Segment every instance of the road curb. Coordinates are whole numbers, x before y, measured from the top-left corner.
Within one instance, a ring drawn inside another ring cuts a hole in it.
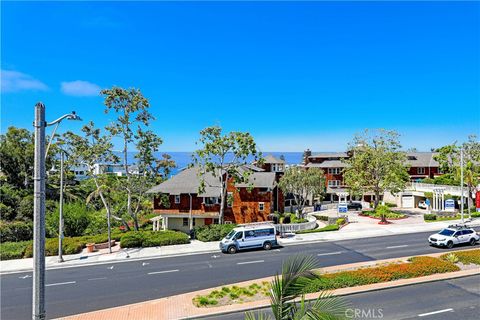
[[[213,253],[219,253],[219,250],[215,249],[216,250],[206,250],[183,253],[165,254],[161,254],[145,257],[127,258],[112,260],[80,263],[73,265],[61,265],[47,266],[45,270],[52,270],[91,266],[96,265],[100,265],[122,263],[131,261],[150,260],[155,259],[177,257],[193,255]],[[360,237],[356,236],[357,237],[346,237],[342,239],[326,239],[304,240],[300,240],[297,242],[293,242],[280,244],[282,247],[320,243],[336,242],[367,238],[370,236],[364,236]],[[430,232],[437,229],[438,228],[432,228],[433,230],[429,230],[409,232],[398,232],[390,234],[375,236],[376,238],[381,237],[397,236],[401,235],[423,233]],[[33,267],[3,271],[2,272],[0,264],[0,276],[4,275],[29,272],[32,272]],[[63,257],[68,259],[68,255]]]
[[[65,319],[78,320],[88,319],[89,320],[104,320],[119,317],[123,320],[125,315],[129,315],[127,319],[157,319],[160,311],[163,319],[200,319],[205,317],[236,313],[268,307],[270,303],[268,299],[261,300],[210,308],[198,308],[193,305],[192,300],[195,296],[206,294],[221,287],[219,286],[163,298],[89,312],[65,317]],[[334,295],[342,296],[405,286],[451,279],[472,276],[480,274],[480,267],[476,267],[471,269],[439,274],[416,278],[398,280],[355,287],[338,289],[331,291]],[[397,261],[405,261],[413,255],[403,257],[373,261],[367,261],[321,268],[322,272],[334,272],[360,268],[378,264],[389,263]],[[229,285],[245,286],[262,281],[270,281],[272,277],[263,278],[228,284]],[[419,256],[425,256],[438,257],[446,253],[444,252],[432,253]],[[318,293],[313,293],[306,296],[307,300],[317,299]],[[472,248],[462,251],[477,250],[479,248]]]

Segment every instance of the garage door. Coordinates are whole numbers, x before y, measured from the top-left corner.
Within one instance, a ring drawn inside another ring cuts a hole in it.
[[[405,208],[414,208],[414,197],[412,196],[402,196],[402,207]]]

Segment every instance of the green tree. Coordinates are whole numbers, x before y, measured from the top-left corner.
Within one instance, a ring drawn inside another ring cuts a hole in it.
[[[271,309],[275,320],[308,319],[346,319],[345,313],[349,304],[343,298],[334,296],[324,291],[320,292],[316,300],[309,302],[305,301],[305,293],[304,288],[319,276],[313,271],[317,266],[314,256],[295,255],[283,262],[281,277],[278,273],[271,282],[271,289],[269,293]],[[263,313],[247,312],[245,319],[249,320],[262,319],[272,319]]]
[[[373,192],[375,196],[374,204],[375,208],[378,206],[380,195],[387,191],[394,193],[404,190],[409,178],[406,162],[406,154],[401,151],[401,146],[398,139],[398,134],[394,131],[390,131],[381,129],[374,132],[366,131],[362,134],[356,135],[350,145],[350,151],[353,155],[346,161],[347,166],[344,172],[344,180],[347,185],[356,192],[360,190],[363,192]],[[386,221],[382,216],[382,222]]]
[[[0,166],[2,174],[6,177],[6,181],[15,187],[24,189],[32,187],[33,168],[34,156],[34,137],[32,133],[25,129],[17,128],[12,126],[8,128],[6,134],[0,135]]]
[[[453,143],[434,150],[438,153],[433,158],[439,163],[439,167],[441,171],[445,174],[454,174],[456,169],[455,169],[459,164],[459,159],[460,151],[458,146],[456,142]]]
[[[69,153],[71,158],[74,163],[86,165],[88,168],[87,174],[91,177],[95,185],[95,189],[94,193],[97,193],[106,211],[109,239],[111,231],[110,224],[111,217],[121,221],[127,229],[128,225],[122,218],[112,214],[112,203],[109,198],[105,196],[105,193],[112,189],[111,181],[107,176],[94,171],[96,164],[107,162],[117,163],[118,159],[112,152],[113,145],[111,141],[111,136],[102,134],[101,130],[95,127],[94,123],[91,122],[82,128],[83,136],[78,135],[70,132],[65,133],[63,139],[65,147],[69,149]]]
[[[292,194],[295,200],[297,209],[301,215],[302,213],[307,201],[311,198],[313,199],[322,195],[325,191],[325,176],[323,170],[316,168],[312,168],[306,169],[298,167],[290,167],[285,172],[279,182],[279,187],[284,194]]]
[[[208,172],[218,179],[220,186],[220,206],[219,223],[224,223],[224,211],[227,195],[227,184],[230,178],[235,182],[248,183],[248,179],[250,171],[241,169],[242,166],[246,165],[248,160],[253,157],[258,163],[262,162],[261,154],[257,149],[254,139],[249,133],[239,132],[231,132],[224,135],[221,128],[217,126],[204,128],[200,133],[200,140],[196,143],[201,145],[201,149],[195,151],[192,158],[193,164],[199,166],[201,183],[198,193],[202,193],[205,189],[205,185],[204,174]]]
[[[155,117],[148,111],[150,106],[149,102],[138,89],[125,89],[118,87],[113,87],[109,89],[102,90],[101,93],[104,97],[105,113],[115,112],[116,119],[109,125],[106,128],[113,137],[119,137],[122,141],[122,162],[127,180],[121,185],[126,194],[126,210],[129,217],[133,220],[135,230],[139,229],[138,217],[138,213],[141,203],[145,203],[145,192],[153,177],[149,174],[135,176],[130,169],[130,165],[128,159],[130,146],[136,146],[139,152],[135,157],[140,161],[139,168],[144,173],[151,169],[155,161],[153,154],[163,142],[154,132],[145,129]]]
[[[462,144],[464,159],[463,177],[466,188],[468,193],[467,200],[468,210],[470,216],[471,213],[471,209],[473,205],[473,197],[472,195],[475,191],[477,186],[480,182],[480,143],[475,135],[470,135],[467,141]],[[456,169],[457,179],[460,180],[461,175],[461,171],[459,165]]]

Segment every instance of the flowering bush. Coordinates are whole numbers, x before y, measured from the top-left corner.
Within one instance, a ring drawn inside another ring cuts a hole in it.
[[[323,290],[328,290],[384,282],[402,279],[412,278],[447,272],[459,271],[461,269],[454,264],[437,258],[429,257],[413,257],[409,262],[403,263],[396,263],[383,266],[364,268],[351,271],[345,271],[329,274],[319,275],[319,278],[305,288],[306,292],[315,292]]]

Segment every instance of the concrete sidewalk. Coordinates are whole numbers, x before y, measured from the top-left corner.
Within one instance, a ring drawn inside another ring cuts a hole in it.
[[[407,219],[394,221],[388,225],[378,225],[378,220],[356,215],[349,218],[355,222],[347,225],[338,231],[291,235],[285,238],[279,238],[279,244],[283,246],[294,245],[300,245],[306,243],[336,241],[413,233],[424,232],[434,232],[460,221],[456,220],[441,222],[426,223],[421,216],[412,216]],[[83,252],[79,254],[64,256],[65,262],[59,264],[57,256],[46,257],[46,269],[86,266],[94,264],[127,262],[133,260],[145,260],[166,257],[218,252],[218,242],[202,242],[194,239],[190,244],[176,245],[160,247],[143,248],[121,249],[118,245],[113,248],[113,253],[109,254],[107,249],[92,253]],[[31,271],[33,264],[33,258],[0,261],[0,274]],[[471,226],[480,226],[480,219],[477,219]]]
[[[247,302],[223,306],[209,307],[204,307],[200,308],[193,305],[192,299],[198,295],[204,295],[216,289],[221,289],[221,287],[216,287],[159,299],[123,306],[101,310],[65,317],[61,319],[76,320],[105,320],[114,319],[118,320],[125,319],[140,319],[144,320],[151,319],[160,319],[164,320],[177,319],[192,319],[202,317],[209,315],[218,315],[251,310],[269,306],[270,302],[267,298],[257,301]],[[463,277],[478,274],[480,274],[480,268],[476,267],[471,269],[416,278],[399,280],[334,290],[331,292],[335,295],[345,295],[369,291],[378,290],[407,285]],[[354,269],[392,262],[406,261],[409,257],[355,263],[344,265],[321,268],[322,272],[334,272]],[[246,286],[264,281],[271,281],[273,277],[269,277],[232,284],[239,286]],[[306,300],[316,299],[319,293],[313,293],[306,296]],[[444,253],[426,254],[426,256],[438,257]]]

